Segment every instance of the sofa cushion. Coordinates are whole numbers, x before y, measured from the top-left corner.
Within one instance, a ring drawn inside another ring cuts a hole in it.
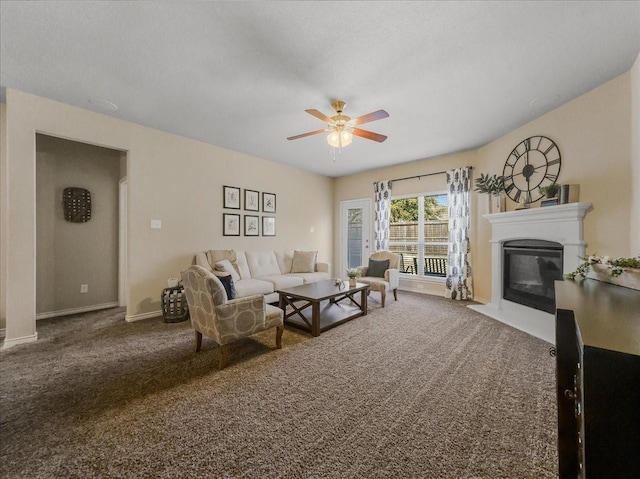
[[[274,292],[274,287],[272,282],[249,278],[247,279],[242,279],[235,283],[236,291],[236,296],[239,298],[257,294],[268,294]]]
[[[370,289],[374,291],[391,290],[390,283],[378,277],[365,276],[367,277],[361,277],[357,279],[357,282],[361,283],[370,284]]]
[[[292,262],[291,273],[311,273],[315,271],[315,267],[317,254],[317,251],[300,251],[296,250],[294,253]]]
[[[224,287],[227,295],[227,300],[236,299],[236,294],[235,283],[231,274],[227,272],[213,271],[213,273],[220,281]]]
[[[370,258],[367,270],[367,276],[371,277],[375,277],[384,278],[384,275],[387,269],[389,269],[389,260],[375,260]]]
[[[294,251],[292,250],[288,250],[284,251],[275,251],[275,253],[277,260],[281,273],[285,274],[291,272],[292,263]]]
[[[241,279],[251,278],[251,273],[248,266],[245,251],[236,251],[237,259],[237,264]]]
[[[328,272],[314,272],[312,273],[291,273],[285,276],[293,276],[301,278],[305,284],[311,283],[319,281],[326,280],[330,279]]]
[[[275,291],[286,288],[303,285],[305,281],[301,277],[288,274],[286,275],[281,275],[263,276],[258,279],[266,281],[273,283]]]
[[[207,259],[211,265],[212,269],[215,269],[215,264],[220,261],[225,259],[229,261],[238,273],[239,271],[237,261],[237,256],[235,250],[210,250],[206,252]]]
[[[275,252],[273,251],[245,251],[247,262],[252,278],[259,278],[263,276],[269,276],[281,274],[276,257]]]
[[[240,280],[240,276],[236,269],[232,265],[230,261],[225,259],[215,263],[215,270],[229,273],[236,282]]]

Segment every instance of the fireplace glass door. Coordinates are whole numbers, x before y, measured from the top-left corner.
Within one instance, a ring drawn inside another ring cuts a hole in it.
[[[554,281],[563,279],[563,246],[558,243],[540,240],[515,240],[503,243],[503,295],[504,299],[550,313],[555,313],[555,296]]]

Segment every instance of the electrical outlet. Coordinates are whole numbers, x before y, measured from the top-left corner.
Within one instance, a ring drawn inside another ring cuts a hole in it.
[[[162,228],[162,224],[161,220],[153,219],[151,221],[151,229],[160,229]]]
[[[80,293],[88,293],[88,284],[81,284],[80,287]]]

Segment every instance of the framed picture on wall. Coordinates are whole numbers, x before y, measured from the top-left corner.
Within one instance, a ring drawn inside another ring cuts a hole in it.
[[[223,186],[223,208],[230,209],[240,209],[240,188],[228,186]]]
[[[259,216],[249,215],[244,215],[244,236],[259,236]]]
[[[276,195],[272,193],[268,193],[262,192],[262,202],[263,200],[262,210],[263,212],[272,213],[276,213]]]
[[[223,213],[223,236],[240,236],[240,214],[235,214]]]
[[[275,222],[276,218],[271,216],[262,216],[262,236],[276,236],[276,224]]]
[[[259,192],[257,191],[245,189],[244,192],[244,209],[248,211],[259,211]]]

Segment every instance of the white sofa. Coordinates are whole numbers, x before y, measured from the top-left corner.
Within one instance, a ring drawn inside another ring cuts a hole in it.
[[[195,255],[193,263],[214,272],[223,270],[220,266],[215,266],[226,260],[230,262],[235,272],[231,271],[234,281],[237,298],[258,294],[264,294],[267,303],[274,303],[279,300],[276,290],[329,279],[330,264],[314,261],[310,268],[300,267],[301,262],[297,260],[304,254],[307,259],[310,252],[296,252],[292,250],[283,252],[267,250],[260,251],[210,250],[205,252],[200,252]],[[294,254],[298,256],[294,266]],[[296,271],[306,271],[304,272],[292,272],[292,268]]]

